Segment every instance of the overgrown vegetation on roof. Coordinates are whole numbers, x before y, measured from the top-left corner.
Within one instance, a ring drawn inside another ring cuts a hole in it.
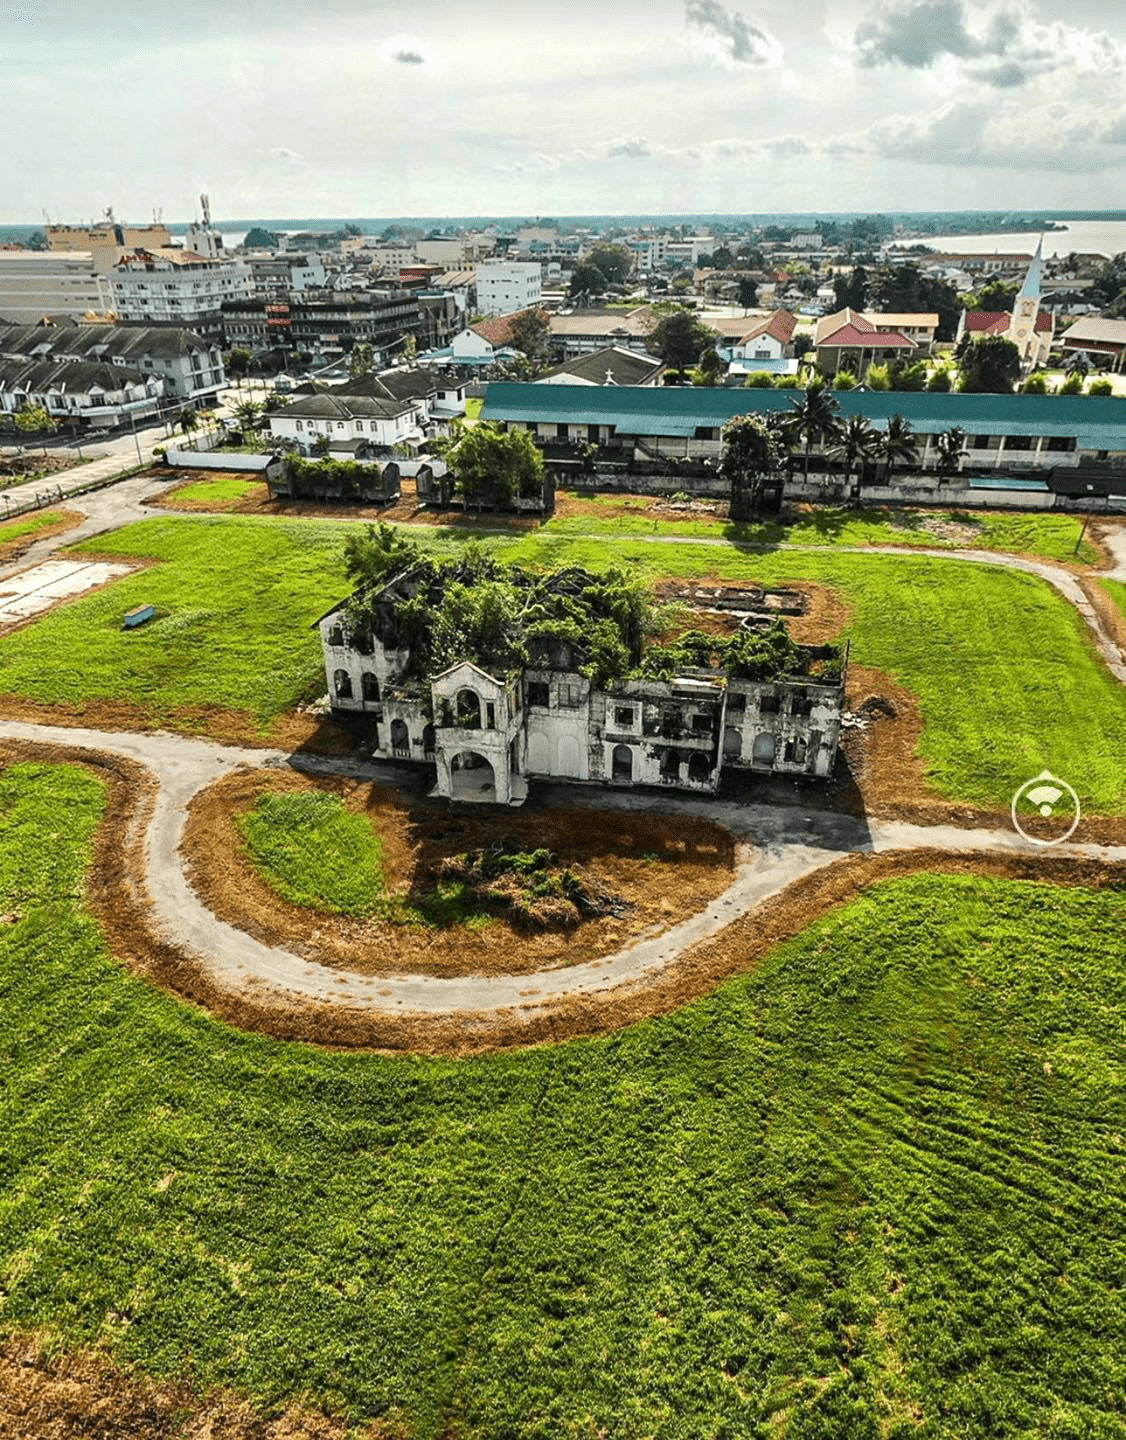
[[[343,612],[352,645],[368,654],[376,637],[386,646],[409,651],[408,676],[428,679],[465,660],[497,676],[523,667],[578,670],[600,689],[629,677],[667,680],[687,670],[705,669],[744,679],[769,680],[811,675],[811,652],[794,642],[780,619],[764,631],[744,631],[725,639],[692,630],[669,645],[646,645],[648,638],[663,629],[648,584],[618,567],[597,575],[575,566],[537,572],[499,562],[472,541],[458,557],[443,559],[428,556],[400,531],[381,523],[347,539],[345,570],[358,587]],[[828,667],[825,678],[839,678],[839,660],[835,674]]]

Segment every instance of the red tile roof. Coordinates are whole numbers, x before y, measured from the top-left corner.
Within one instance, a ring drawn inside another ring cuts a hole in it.
[[[883,331],[877,332],[873,329],[863,329],[853,324],[843,326],[821,341],[818,348],[835,348],[844,347],[867,348],[916,348],[916,342],[896,331]]]
[[[763,335],[769,335],[783,345],[788,344],[792,338],[797,324],[797,318],[791,311],[780,309],[765,318],[760,320],[740,336],[737,343],[744,344]]]
[[[974,311],[966,313],[965,322],[965,330],[972,333],[983,334],[1005,334],[1010,326],[1012,317],[1009,312],[986,312]],[[1035,329],[1036,333],[1046,333],[1052,330],[1052,316],[1047,313],[1041,312],[1036,315]]]
[[[512,324],[525,314],[532,313],[529,309],[505,315],[489,317],[471,326],[472,331],[493,346],[499,348],[510,345],[512,341]]]

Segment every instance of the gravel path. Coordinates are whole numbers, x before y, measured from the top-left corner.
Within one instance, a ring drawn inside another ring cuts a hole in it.
[[[187,807],[198,792],[238,766],[287,765],[316,773],[346,773],[394,781],[389,767],[229,746],[167,734],[118,733],[0,721],[0,737],[110,752],[142,763],[158,778],[159,792],[146,846],[146,880],[153,902],[157,927],[168,939],[189,950],[221,990],[240,995],[252,984],[258,1000],[273,994],[280,1002],[313,1001],[376,1013],[431,1016],[549,1006],[561,999],[611,991],[618,986],[656,978],[688,946],[711,935],[795,882],[846,854],[922,848],[1028,854],[1032,848],[1014,832],[872,821],[819,813],[814,819],[796,808],[753,806],[697,798],[567,790],[567,800],[602,807],[645,809],[704,816],[729,827],[740,840],[736,875],[730,886],[703,911],[667,931],[596,961],[533,975],[442,978],[414,975],[372,977],[318,966],[284,949],[267,946],[219,919],[204,906],[187,883],[180,854]],[[1108,862],[1126,862],[1126,848],[1065,843],[1053,853]]]

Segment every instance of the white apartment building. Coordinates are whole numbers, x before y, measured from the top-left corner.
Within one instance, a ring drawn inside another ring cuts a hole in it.
[[[249,266],[237,261],[207,259],[188,250],[162,249],[123,256],[113,274],[114,307],[120,320],[150,324],[173,324],[187,326],[207,335],[221,327],[223,302],[249,298],[254,290]]]
[[[96,272],[92,255],[87,251],[63,252],[0,251],[0,319],[17,324],[35,324],[47,316],[81,319],[88,314],[103,316],[114,308],[110,277]]]
[[[477,270],[477,300],[480,311],[486,315],[503,315],[535,307],[540,303],[542,296],[542,268],[538,262],[491,262],[483,265]]]

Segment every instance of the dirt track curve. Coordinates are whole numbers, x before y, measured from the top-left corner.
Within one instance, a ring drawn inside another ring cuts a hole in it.
[[[491,1019],[508,1016],[507,1033],[543,1034],[543,1020],[553,1012],[642,987],[657,987],[684,955],[790,888],[848,856],[898,856],[909,870],[911,853],[1016,857],[1042,853],[1011,831],[858,819],[819,812],[815,819],[792,807],[743,805],[711,799],[568,791],[570,802],[601,808],[642,809],[705,816],[731,829],[740,843],[735,879],[706,909],[657,937],[642,940],[601,960],[535,974],[441,977],[412,974],[373,977],[319,966],[288,950],[268,946],[215,917],[188,884],[180,852],[188,804],[204,788],[239,766],[292,766],[308,772],[394,779],[385,766],[229,746],[167,734],[116,733],[0,721],[0,738],[17,754],[28,744],[70,753],[119,756],[148,772],[150,804],[135,806],[136,843],[143,848],[143,882],[157,944],[178,952],[201,984],[184,988],[221,1012],[235,1015],[251,996],[255,1013],[346,1012],[353,1023],[384,1016],[412,1022],[463,1019],[470,1029],[486,1029]],[[1126,868],[1126,847],[1071,843],[1052,847],[1053,859]]]

